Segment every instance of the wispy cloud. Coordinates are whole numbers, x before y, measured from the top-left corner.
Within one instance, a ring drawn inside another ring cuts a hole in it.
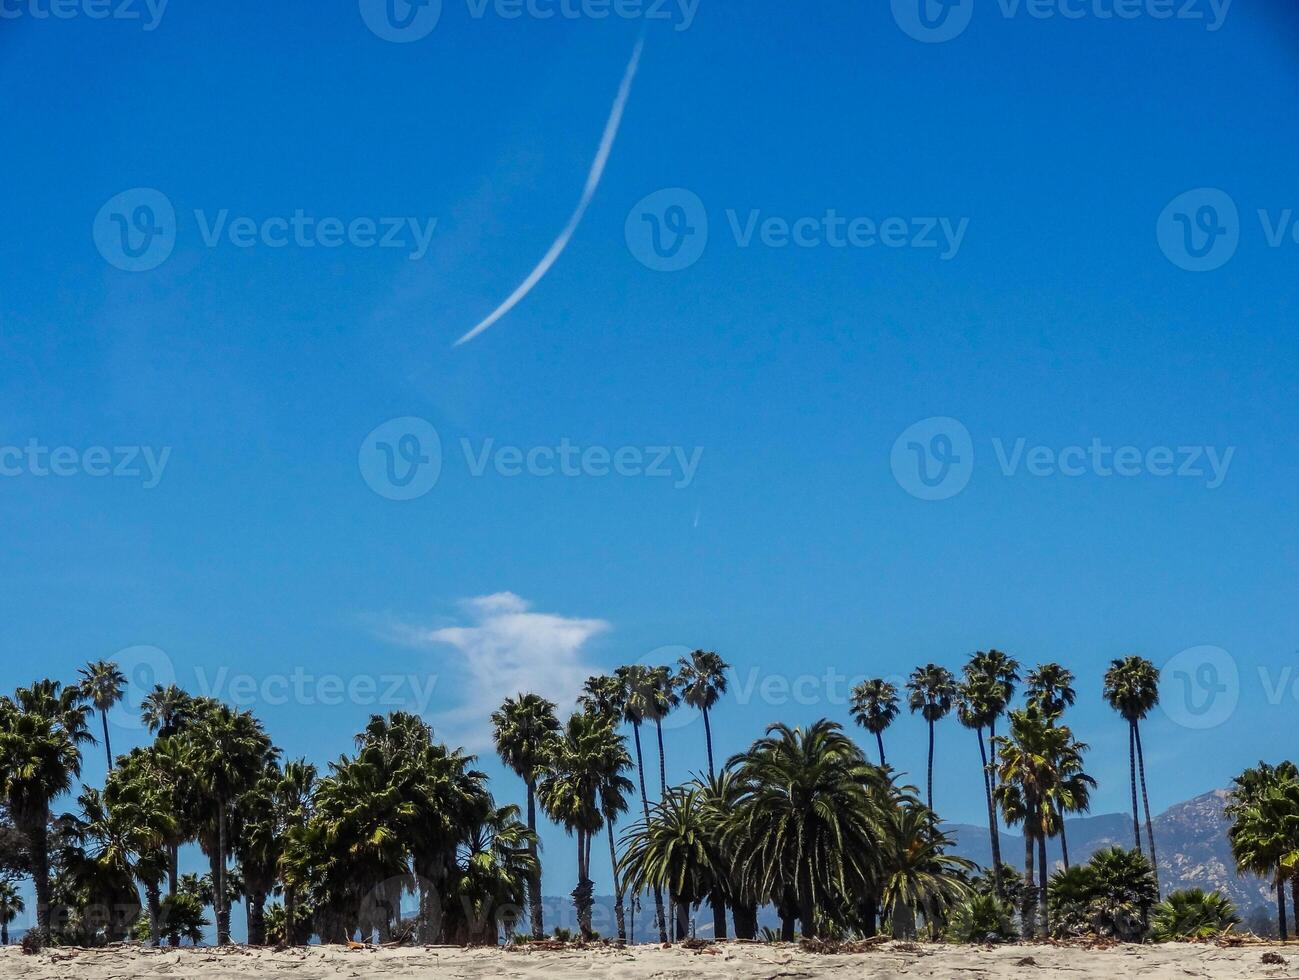
[[[506,300],[484,319],[458,339],[454,346],[460,346],[482,333],[513,309],[543,278],[558,259],[571,240],[596,192],[617,135],[622,117],[637,69],[644,41],[638,41],[627,66],[579,202],[568,222],[539,263]]]
[[[457,701],[432,719],[444,738],[481,751],[490,745],[489,717],[505,697],[527,692],[540,694],[567,710],[573,704],[586,678],[601,668],[585,659],[587,641],[611,628],[609,623],[601,619],[577,618],[533,611],[527,601],[509,591],[464,600],[460,605],[466,624],[430,628],[401,623],[389,625],[388,635],[393,640],[439,653],[451,676],[437,686],[442,695],[457,691]]]

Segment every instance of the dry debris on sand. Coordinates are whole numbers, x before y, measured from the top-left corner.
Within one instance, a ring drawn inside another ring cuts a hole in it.
[[[233,948],[219,951],[210,949],[152,950],[130,947],[95,950],[58,949],[26,957],[16,946],[0,950],[0,980],[118,980],[167,977],[176,980],[347,980],[382,976],[396,980],[582,980],[615,976],[632,980],[766,980],[770,978],[914,978],[918,980],[1043,980],[1056,977],[1069,980],[1233,980],[1286,977],[1284,946],[1251,943],[1238,945],[1199,944],[1129,945],[1044,944],[991,946],[912,944],[875,940],[867,942],[782,944],[692,942],[670,946],[532,944],[507,950],[448,947],[359,948],[307,947],[285,950]]]

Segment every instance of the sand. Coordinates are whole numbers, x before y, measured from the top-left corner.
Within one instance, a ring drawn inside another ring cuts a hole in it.
[[[289,977],[295,980],[384,977],[405,980],[441,978],[526,978],[569,980],[615,976],[639,980],[705,980],[723,978],[907,977],[940,980],[1007,980],[1055,978],[1074,980],[1112,980],[1137,976],[1151,980],[1289,978],[1299,974],[1299,948],[1256,945],[1234,948],[1184,944],[1153,946],[1124,945],[1105,950],[1026,945],[989,948],[928,945],[906,948],[891,944],[863,953],[831,955],[807,953],[796,946],[728,944],[701,950],[641,946],[626,950],[606,949],[542,951],[469,950],[449,947],[361,950],[315,947],[290,951],[189,949],[152,951],[130,948],[99,950],[58,950],[28,957],[14,946],[0,951],[0,978],[103,980],[162,977],[231,980]],[[1292,965],[1264,965],[1264,952],[1281,953]]]

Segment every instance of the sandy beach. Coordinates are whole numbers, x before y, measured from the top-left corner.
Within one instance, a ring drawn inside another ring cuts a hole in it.
[[[80,950],[64,949],[27,957],[13,946],[0,952],[0,978],[112,980],[119,978],[181,977],[205,980],[244,980],[288,976],[303,980],[382,976],[408,980],[431,978],[543,978],[553,980],[615,976],[644,980],[728,978],[910,977],[940,980],[1002,980],[1021,977],[1069,977],[1073,980],[1112,980],[1120,978],[1237,980],[1250,977],[1291,978],[1299,965],[1263,963],[1264,953],[1278,953],[1288,961],[1299,961],[1299,948],[1256,945],[1233,948],[1191,944],[1121,945],[1106,950],[1029,945],[984,948],[940,945],[903,946],[888,944],[864,953],[820,954],[805,952],[797,946],[731,944],[698,949],[652,947],[575,949],[531,952],[448,947],[363,950],[316,947],[287,951],[232,949],[220,952],[210,949],[149,951],[140,949]]]

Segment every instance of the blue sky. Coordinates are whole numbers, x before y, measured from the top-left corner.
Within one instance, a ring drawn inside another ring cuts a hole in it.
[[[484,711],[523,684],[559,693],[587,672],[701,646],[736,665],[735,692],[714,719],[720,754],[744,748],[770,720],[846,719],[845,681],[999,647],[1029,663],[1060,659],[1080,675],[1073,726],[1092,744],[1097,813],[1126,806],[1125,732],[1098,697],[1105,662],[1133,651],[1163,663],[1187,648],[1222,648],[1178,661],[1205,692],[1151,719],[1146,740],[1155,809],[1223,784],[1246,763],[1283,753],[1296,703],[1293,372],[1299,189],[1294,174],[1299,20],[1257,0],[1194,20],[1156,18],[1163,5],[1066,4],[1074,19],[978,0],[962,34],[941,44],[907,37],[886,3],[699,3],[692,20],[617,16],[539,17],[447,0],[427,37],[393,44],[369,28],[357,4],[168,4],[158,18],[39,17],[46,4],[7,0],[0,26],[0,132],[8,150],[0,254],[0,447],[0,508],[7,542],[0,572],[4,689],[105,656],[209,694],[241,691],[289,755],[336,758],[372,710],[420,706],[450,739],[481,746]],[[521,304],[471,343],[452,347],[534,269],[576,207],[634,46],[644,48],[604,174],[565,252]],[[113,265],[113,215],[132,222],[146,187],[173,207],[171,254],[147,272]],[[939,730],[937,808],[952,820],[982,820],[973,738],[950,721]],[[1219,268],[1188,272],[1178,232],[1202,234],[1205,202],[1228,228]],[[297,212],[356,232],[336,247],[272,244]],[[698,721],[668,731],[668,774],[681,780],[704,764]],[[646,245],[652,222],[688,231],[687,268],[660,272]],[[890,734],[890,761],[923,781],[923,724],[904,717]],[[1210,729],[1188,707],[1235,669],[1240,702]],[[945,500],[922,499],[915,451],[954,460]],[[385,475],[383,452],[428,459],[410,498]],[[570,844],[547,829],[551,895],[569,891]],[[1127,477],[1077,451],[1094,443],[1138,452]],[[32,444],[75,450],[70,476],[46,475]],[[831,674],[794,698],[761,687]],[[399,218],[398,249],[364,242]],[[142,737],[123,717],[113,731],[118,750]],[[805,245],[787,244],[772,218],[800,227]],[[520,795],[488,755],[499,796]],[[85,778],[102,780],[102,757],[89,753]],[[567,445],[578,476],[557,471]]]

